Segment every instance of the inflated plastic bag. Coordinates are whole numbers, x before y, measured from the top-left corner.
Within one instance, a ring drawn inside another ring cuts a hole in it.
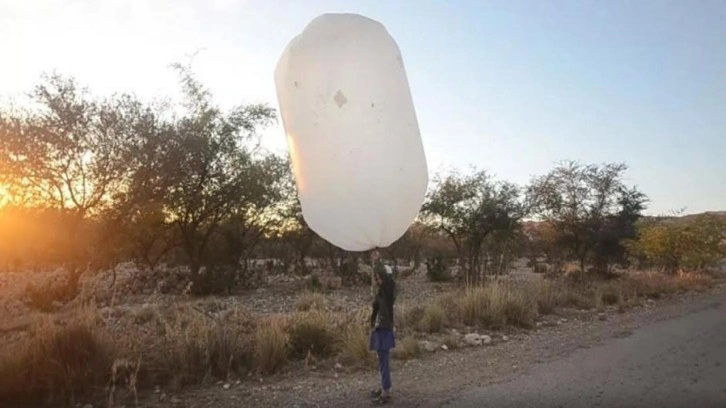
[[[337,247],[352,251],[363,251],[378,247],[387,247],[403,235],[420,210],[428,184],[427,166],[414,106],[402,58],[398,46],[382,24],[363,16],[352,14],[325,14],[313,20],[300,35],[291,40],[281,57],[275,71],[277,94],[303,215],[310,228]]]

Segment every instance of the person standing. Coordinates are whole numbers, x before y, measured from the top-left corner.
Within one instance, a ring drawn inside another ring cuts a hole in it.
[[[374,249],[371,253],[371,258],[373,265],[373,278],[377,291],[372,304],[372,314],[370,319],[371,333],[369,347],[371,351],[376,351],[378,355],[378,360],[381,379],[381,388],[372,392],[373,402],[377,404],[384,404],[390,401],[392,384],[390,361],[390,350],[395,348],[394,321],[395,283],[392,276],[380,260],[380,253]]]

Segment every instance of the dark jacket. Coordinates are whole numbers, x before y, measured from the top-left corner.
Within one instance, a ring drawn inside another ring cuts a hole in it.
[[[379,329],[393,330],[394,326],[394,314],[395,292],[395,283],[390,275],[384,274],[383,282],[381,284],[372,305],[373,311],[370,322],[372,328]]]

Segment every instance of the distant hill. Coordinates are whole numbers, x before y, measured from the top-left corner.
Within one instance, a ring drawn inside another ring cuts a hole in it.
[[[672,221],[677,223],[680,222],[688,222],[692,221],[701,216],[705,215],[709,215],[714,216],[720,218],[726,219],[726,211],[708,211],[700,213],[683,215],[679,216],[655,216],[651,215],[643,216],[642,219],[646,220],[650,220],[663,219]],[[543,221],[527,220],[523,222],[524,229],[531,231],[536,228],[540,226]]]
[[[671,220],[677,222],[689,222],[694,220],[699,217],[706,215],[714,216],[720,218],[726,219],[726,211],[708,211],[700,213],[678,216],[644,216],[643,219],[666,219]]]

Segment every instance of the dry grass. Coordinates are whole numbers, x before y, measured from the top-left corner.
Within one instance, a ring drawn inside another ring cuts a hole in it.
[[[446,323],[446,314],[442,306],[436,303],[429,303],[423,311],[423,315],[419,323],[419,327],[422,331],[430,333],[438,333],[442,331]]]
[[[462,312],[463,323],[472,326],[481,325],[492,325],[498,321],[497,317],[501,317],[501,312],[495,309],[499,303],[495,297],[498,296],[498,292],[493,291],[486,287],[479,287],[475,288],[469,288],[460,298],[460,308]]]
[[[407,336],[398,343],[393,351],[393,357],[397,359],[403,360],[407,360],[421,356],[421,348],[419,342],[412,336]]]
[[[31,329],[31,335],[28,341],[3,350],[0,356],[0,406],[20,406],[25,405],[36,406],[40,404],[61,405],[74,402],[94,391],[101,391],[108,381],[116,352],[109,338],[99,325],[95,311],[84,309],[77,312],[67,325],[61,326],[49,321],[42,322]]]
[[[461,298],[461,293],[458,291],[454,291],[440,296],[437,302],[443,309],[447,319],[447,323],[450,325],[454,325],[459,322],[463,321],[463,314]]]
[[[521,289],[517,289],[507,284],[494,282],[486,286],[469,288],[460,299],[460,307],[462,311],[464,324],[496,329],[509,325],[527,328],[533,327],[537,316],[537,299],[530,295],[528,291]]]
[[[32,327],[28,339],[0,351],[0,406],[35,405],[43,403],[62,405],[93,392],[103,394],[113,373],[128,369],[140,373],[139,387],[168,383],[178,386],[241,377],[253,368],[264,374],[277,373],[290,358],[302,358],[312,355],[321,358],[337,356],[348,365],[375,366],[375,354],[369,351],[368,308],[346,315],[326,312],[326,298],[320,293],[304,293],[297,300],[295,314],[254,319],[235,309],[225,311],[214,318],[185,303],[170,309],[143,308],[129,315],[134,323],[159,330],[150,344],[148,337],[133,343],[134,335],[111,338],[94,307],[81,308],[68,325],[62,326],[47,321]],[[497,282],[447,293],[427,305],[397,304],[394,319],[401,339],[392,353],[395,358],[404,360],[418,357],[423,352],[415,336],[417,332],[440,333],[445,328],[463,324],[490,329],[499,329],[509,326],[532,328],[538,315],[555,313],[562,307],[593,309],[604,305],[617,306],[622,310],[645,297],[652,298],[710,287],[714,281],[710,275],[692,273],[673,276],[650,272],[625,275],[614,281],[538,281],[519,286]],[[451,334],[441,339],[450,350],[460,346],[458,336]],[[128,362],[121,367],[117,362]],[[225,304],[215,306],[221,310]]]
[[[211,318],[186,305],[179,305],[172,315],[161,319],[162,332],[159,350],[156,355],[151,355],[147,360],[143,371],[156,381],[168,381],[174,386],[202,383],[212,379],[227,379],[236,374],[240,376],[252,365],[252,349],[249,340],[243,335],[243,331],[232,322]]]
[[[690,291],[698,291],[706,289],[712,286],[714,282],[713,278],[707,274],[695,273],[683,273],[673,276],[657,272],[643,272],[630,275],[623,279],[622,285],[630,292],[634,292],[639,296],[658,299],[662,296]]]
[[[534,327],[538,312],[537,300],[527,292],[522,290],[515,290],[511,288],[504,288],[503,295],[499,297],[502,302],[501,308],[504,315],[505,325],[519,327],[529,329]]]
[[[357,323],[359,324],[351,324],[344,330],[341,348],[341,360],[347,364],[354,365],[361,365],[370,367],[376,365],[375,355],[369,350],[370,330],[366,324]]]
[[[555,313],[556,309],[565,304],[566,294],[561,285],[557,285],[555,282],[542,280],[541,281],[533,282],[527,285],[526,289],[529,295],[537,301],[537,309],[539,314],[546,315]]]
[[[287,361],[289,352],[289,337],[286,330],[287,324],[286,319],[279,317],[271,317],[260,322],[260,324],[256,332],[254,344],[254,360],[255,366],[261,373],[270,374],[274,373],[280,369]]]
[[[321,293],[308,291],[302,294],[297,300],[295,307],[297,311],[304,312],[314,310],[322,311],[326,310],[326,300],[325,296]]]
[[[565,292],[565,297],[563,306],[572,307],[579,309],[589,310],[597,308],[601,305],[601,300],[598,292],[595,287],[583,286],[573,287],[568,287]]]
[[[616,305],[619,306],[624,306],[637,296],[634,291],[628,290],[628,287],[619,282],[609,282],[603,284],[598,287],[598,291],[602,304],[610,306]]]
[[[402,303],[402,304],[396,306],[394,310],[394,323],[398,331],[406,333],[416,329],[416,325],[421,321],[424,313],[424,308],[421,306]]]
[[[701,291],[709,288],[714,285],[714,281],[713,277],[707,274],[697,273],[682,273],[675,277],[678,287],[681,292],[692,291]]]
[[[449,334],[443,338],[443,344],[447,346],[449,348],[448,349],[452,350],[456,349],[460,347],[460,337],[454,334]]]
[[[309,312],[297,312],[291,319],[288,329],[289,330],[291,351],[295,357],[304,358],[310,353],[319,357],[327,357],[333,354],[337,341],[331,320],[326,313],[318,311],[313,311]]]
[[[650,273],[639,273],[628,276],[624,284],[631,285],[633,289],[639,296],[643,296],[649,298],[659,298],[663,295],[675,293],[677,290],[676,282],[674,278],[661,273]]]

